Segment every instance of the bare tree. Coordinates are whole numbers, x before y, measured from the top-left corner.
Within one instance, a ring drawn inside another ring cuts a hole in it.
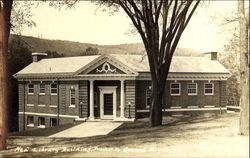
[[[249,39],[248,35],[249,27],[249,18],[250,17],[246,16],[245,11],[244,0],[238,0],[238,13],[240,29],[240,85],[241,89],[240,108],[240,128],[239,130],[241,135],[249,135],[249,58],[248,45]]]
[[[100,4],[104,4],[108,6],[114,6],[117,8],[121,7],[125,12],[131,20],[134,26],[140,35],[146,50],[149,63],[152,82],[152,90],[150,116],[150,126],[158,126],[162,124],[162,104],[163,96],[165,88],[166,81],[169,71],[170,65],[172,58],[181,36],[186,27],[200,2],[200,0],[102,0]]]

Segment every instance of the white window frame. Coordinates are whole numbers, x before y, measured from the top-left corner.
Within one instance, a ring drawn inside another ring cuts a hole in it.
[[[75,107],[76,106],[76,89],[70,89],[70,106],[68,107]],[[75,103],[75,104],[72,104],[72,100],[71,102],[72,96],[71,97],[72,90],[74,90],[75,92],[75,97],[74,95]]]
[[[42,83],[40,83],[39,86],[39,95],[45,95],[46,91],[46,84]],[[44,93],[41,93],[41,89],[44,89]],[[44,88],[41,88],[41,85],[44,85]]]
[[[174,82],[176,83],[170,83],[170,95],[173,96],[180,96],[181,94],[181,83],[179,82]],[[179,89],[179,93],[177,94],[172,94],[172,89]],[[178,84],[179,86],[179,88],[172,88],[172,85],[174,84]]]
[[[190,95],[197,95],[198,93],[198,87],[197,83],[188,83],[187,85],[187,94]],[[195,87],[196,93],[189,93],[188,90],[191,89],[195,89],[193,88],[189,88],[189,86],[188,88],[189,84],[195,84],[197,86]]]
[[[57,124],[58,123],[57,118],[50,118],[50,127],[56,127],[54,126],[52,126],[52,119],[55,119],[56,120],[56,126],[59,126]]]
[[[51,83],[50,86],[50,95],[57,95],[58,93],[58,84],[57,83]],[[52,89],[56,89],[57,93],[52,93]],[[55,84],[56,86],[56,88],[52,88],[52,85]]]
[[[204,95],[214,95],[214,83],[204,83]],[[206,93],[206,89],[211,89],[211,88],[206,88],[205,85],[207,84],[212,84],[212,88],[212,93]]]
[[[31,83],[29,83],[28,86],[28,95],[33,95],[35,91],[35,85]],[[33,93],[30,93],[30,89],[33,89]],[[33,88],[30,88],[29,85],[33,85]]]
[[[30,127],[34,127],[34,116],[27,116],[27,126]],[[30,123],[30,120],[28,119],[32,118],[33,119],[33,123]]]
[[[151,95],[149,96],[150,98],[150,103],[151,101],[152,89],[150,85],[147,89],[146,87],[146,108],[149,108],[150,106],[151,105],[147,105],[147,104],[148,95],[147,97],[148,94],[149,89],[151,91]]]
[[[36,127],[41,128],[45,128],[45,118],[43,117],[38,117],[38,126]],[[44,119],[44,125],[41,125],[41,123],[40,119],[44,118],[42,119]]]

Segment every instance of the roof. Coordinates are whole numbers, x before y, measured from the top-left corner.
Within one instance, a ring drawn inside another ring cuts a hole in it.
[[[104,57],[112,58],[131,69],[138,73],[143,72],[149,72],[149,66],[147,56],[137,55],[127,55],[112,54],[108,55],[101,55],[85,56],[71,57],[53,58],[43,59],[37,62],[32,63],[17,73],[16,75],[25,75],[54,74],[67,74],[74,73],[91,64],[96,64],[98,67],[98,59]],[[225,67],[216,60],[211,60],[206,57],[201,57],[179,56],[174,56],[171,64],[169,72],[174,73],[230,73]]]

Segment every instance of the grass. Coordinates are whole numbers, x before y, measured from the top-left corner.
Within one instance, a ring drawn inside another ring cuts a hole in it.
[[[66,124],[58,126],[46,128],[41,128],[37,129],[37,128],[30,130],[18,132],[13,132],[8,134],[8,136],[49,136],[51,135],[59,132],[72,127],[77,125],[80,123],[76,123],[72,124]]]
[[[4,157],[42,157],[46,155],[50,157],[56,156],[65,157],[129,157],[133,156],[140,157],[247,157],[248,151],[248,137],[239,136],[237,133],[238,131],[239,113],[229,113],[221,115],[208,114],[192,116],[164,117],[162,126],[148,128],[148,118],[139,119],[134,122],[126,122],[118,128],[105,136],[97,136],[85,138],[55,139],[50,144],[37,145],[32,147],[45,148],[50,149],[55,148],[59,149],[63,147],[70,148],[74,147],[89,148],[95,149],[96,148],[106,148],[110,149],[115,148],[121,149],[123,151],[103,151],[79,152],[53,153],[48,152],[42,153],[35,153],[31,152],[25,153],[13,152],[13,150],[4,151]],[[124,152],[123,149],[147,149],[146,152],[138,152],[128,151]],[[164,149],[165,151],[156,152],[149,150],[151,148],[159,150]]]

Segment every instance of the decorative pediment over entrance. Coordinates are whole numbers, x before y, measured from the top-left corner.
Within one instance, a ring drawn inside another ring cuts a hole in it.
[[[137,72],[136,72],[130,68],[128,66],[124,64],[112,57],[107,55],[103,55],[90,63],[78,71],[77,70],[77,74],[81,75],[85,74],[137,74]]]
[[[104,62],[104,63],[100,65],[93,70],[88,73],[89,74],[125,74],[125,72],[116,67],[108,62]]]

